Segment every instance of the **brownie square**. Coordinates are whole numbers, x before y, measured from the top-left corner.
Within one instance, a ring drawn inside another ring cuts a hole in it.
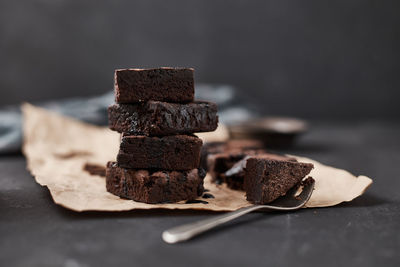
[[[204,189],[203,184],[204,172],[200,170],[196,169],[185,171],[154,171],[148,170],[126,169],[119,167],[116,162],[110,162],[107,164],[106,177],[106,188],[108,192],[121,197],[151,204],[169,202],[177,202],[183,200],[193,200],[202,195]]]
[[[196,102],[184,104],[180,104],[155,101],[149,101],[144,103],[132,104],[117,104],[113,105],[108,108],[109,126],[112,130],[126,133],[134,135],[159,136],[182,134],[189,134],[197,132],[206,132],[213,131],[217,128],[218,120],[216,104],[208,102]]]
[[[191,68],[158,68],[156,69],[119,69],[115,70],[114,79],[114,84],[116,100],[117,103],[133,103],[152,100],[160,101],[181,103],[192,102],[194,98],[194,81],[193,74],[194,70]]]
[[[125,168],[146,169],[177,170],[191,170],[199,167],[200,157],[200,152],[202,144],[202,140],[195,136],[185,135],[181,135],[158,137],[134,136],[130,135],[123,135],[121,140],[120,149],[117,158],[118,165]]]
[[[314,164],[306,163],[302,163],[295,161],[289,160],[285,157],[269,154],[267,155],[261,155],[252,157],[247,160],[244,176],[244,188],[246,192],[247,200],[256,204],[265,204],[273,201],[279,197],[285,195],[288,190],[300,183],[305,176],[312,170]]]

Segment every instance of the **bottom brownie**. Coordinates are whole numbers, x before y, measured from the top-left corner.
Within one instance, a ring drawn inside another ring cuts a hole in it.
[[[150,204],[170,202],[177,202],[183,200],[192,200],[202,195],[204,190],[203,183],[203,179],[206,173],[201,169],[195,169],[187,171],[157,171],[133,169],[127,169],[119,167],[116,162],[110,162],[107,164],[106,177],[106,188],[108,192],[121,197],[131,199],[135,201],[148,203]]]

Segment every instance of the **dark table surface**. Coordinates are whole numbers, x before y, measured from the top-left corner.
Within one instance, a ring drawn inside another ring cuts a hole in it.
[[[302,138],[296,148],[286,152],[295,153],[313,158],[327,164],[346,169],[357,175],[367,175],[375,180],[365,195],[351,202],[328,208],[306,209],[289,213],[253,213],[188,242],[174,245],[165,244],[161,239],[161,232],[170,227],[213,216],[215,213],[194,211],[136,211],[116,213],[102,213],[98,212],[78,213],[67,210],[54,204],[47,189],[38,185],[27,171],[24,158],[20,155],[0,157],[0,266],[122,266],[219,266],[223,265],[238,266],[254,266],[258,265],[287,266],[400,266],[400,122],[373,122],[329,123],[315,122],[310,132]]]

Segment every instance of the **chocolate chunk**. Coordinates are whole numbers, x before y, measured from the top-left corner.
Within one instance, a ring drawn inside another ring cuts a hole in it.
[[[203,184],[203,178],[198,175],[198,170],[196,169],[185,171],[154,171],[148,170],[126,169],[119,167],[116,162],[110,162],[107,164],[106,179],[106,187],[108,192],[126,199],[131,199],[135,201],[153,204],[158,203],[177,202],[183,200],[193,200],[202,195],[204,189]]]
[[[196,102],[185,104],[181,104],[153,101],[135,104],[117,104],[113,105],[108,108],[109,126],[111,130],[135,135],[158,136],[181,134],[189,134],[197,132],[204,132],[213,131],[217,128],[218,120],[216,104],[208,102]]]
[[[182,103],[192,102],[194,98],[194,83],[193,74],[194,70],[190,68],[159,68],[157,69],[119,69],[115,71],[114,78],[114,82],[116,101],[118,103],[134,103],[152,100],[169,102]]]
[[[117,161],[119,166],[124,168],[147,169],[174,170],[190,170],[199,167],[200,153],[202,142],[200,138],[194,136],[184,135],[180,135],[160,137],[132,136],[123,134],[120,146],[120,150],[117,156]]]

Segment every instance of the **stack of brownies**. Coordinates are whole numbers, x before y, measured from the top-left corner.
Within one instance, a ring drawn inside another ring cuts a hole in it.
[[[106,185],[107,191],[115,195],[141,202],[152,203],[177,202],[183,200],[194,200],[203,193],[203,180],[206,173],[199,166],[202,141],[192,133],[214,131],[217,127],[218,121],[216,104],[208,102],[194,102],[194,88],[193,69],[187,68],[160,68],[158,69],[121,69],[115,71],[115,94],[116,104],[109,107],[108,112],[110,129],[121,133],[121,141],[117,161],[108,163],[106,173]]]

